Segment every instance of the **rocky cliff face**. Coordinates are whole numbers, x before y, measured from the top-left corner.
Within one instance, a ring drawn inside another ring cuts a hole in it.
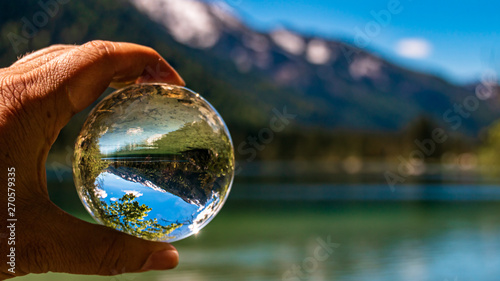
[[[139,183],[144,186],[163,193],[167,192],[179,197],[188,203],[198,206],[203,206],[211,196],[207,192],[199,187],[199,185],[194,182],[189,182],[189,175],[176,175],[174,172],[171,176],[166,176],[161,172],[156,173],[149,171],[149,173],[145,174],[143,169],[123,166],[110,166],[105,170],[129,182]],[[181,182],[176,179],[176,177],[186,176],[185,182]]]

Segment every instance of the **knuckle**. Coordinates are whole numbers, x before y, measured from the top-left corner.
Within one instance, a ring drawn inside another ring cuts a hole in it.
[[[47,125],[42,117],[41,112],[43,111],[44,113],[52,108],[52,104],[50,104],[44,95],[43,91],[39,90],[40,81],[37,81],[37,75],[32,72],[20,74],[11,74],[0,76],[0,125],[14,124],[25,129],[23,132],[27,132],[27,130],[32,130],[34,126],[42,128],[46,128]],[[51,133],[51,127],[43,130],[47,133]],[[48,74],[44,76],[49,81]]]
[[[114,275],[119,274],[124,272],[120,272],[122,263],[124,262],[123,257],[124,252],[122,250],[126,248],[118,236],[113,236],[107,245],[107,249],[105,250],[105,254],[99,257],[101,260],[99,264],[99,268],[98,270],[99,274],[106,275]]]
[[[10,75],[5,75],[0,78],[0,91],[1,101],[2,107],[7,108],[12,111],[16,111],[21,108],[22,102],[22,95],[25,90],[27,86],[23,79],[17,75],[13,75],[9,74]]]
[[[81,45],[82,49],[88,53],[92,54],[97,57],[106,57],[110,55],[116,48],[115,44],[113,42],[101,40],[94,40]]]

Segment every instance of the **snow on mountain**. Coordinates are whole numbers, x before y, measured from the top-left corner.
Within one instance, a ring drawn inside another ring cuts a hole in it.
[[[314,64],[325,64],[334,59],[337,57],[337,53],[332,51],[328,46],[326,42],[322,40],[317,39],[313,39],[308,43],[307,47],[306,56],[308,61]]]
[[[248,72],[254,68],[271,71],[271,75],[280,83],[287,83],[299,77],[305,77],[315,72],[303,68],[308,65],[312,67],[331,64],[337,59],[341,53],[338,43],[324,40],[319,38],[308,38],[284,28],[278,28],[268,33],[259,33],[244,25],[234,10],[223,1],[212,1],[208,3],[196,0],[159,0],[155,1],[143,0],[130,0],[140,11],[148,15],[151,19],[164,26],[175,40],[192,48],[207,49],[214,49],[214,52],[231,59],[240,72]],[[377,60],[368,58],[356,59],[352,58],[349,73],[353,79],[366,78],[376,78],[375,72],[380,72],[380,68],[377,64]],[[276,56],[284,56],[288,58],[284,61],[276,58]],[[234,40],[224,40],[230,37]]]
[[[360,79],[364,77],[367,77],[375,79],[381,76],[381,69],[382,63],[381,61],[372,57],[367,56],[365,57],[356,57],[353,61],[349,66],[349,71],[352,77],[356,79]]]
[[[238,17],[236,13],[226,2],[222,1],[218,1],[216,2],[212,2],[210,6],[209,4],[210,9],[214,16],[215,16],[227,26],[235,29],[239,28],[243,25],[242,24]]]
[[[247,33],[243,38],[243,44],[247,47],[256,52],[267,52],[271,48],[270,43],[267,37],[263,35],[256,33]]]
[[[304,39],[300,36],[292,32],[285,29],[278,29],[270,33],[270,35],[274,42],[284,50],[294,55],[300,55],[304,52],[305,48],[305,43]]]
[[[214,18],[210,11],[209,7],[205,4],[197,1],[185,0],[159,0],[155,1],[143,0],[132,0],[131,2],[141,11],[147,14],[153,20],[163,25],[178,42],[186,44],[193,47],[204,48],[208,48],[214,46],[217,42],[220,36],[220,31]]]

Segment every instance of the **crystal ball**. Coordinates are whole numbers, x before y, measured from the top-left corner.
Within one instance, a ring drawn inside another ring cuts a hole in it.
[[[85,123],[76,141],[73,164],[73,173],[76,189],[86,209],[97,222],[120,231],[148,240],[171,242],[185,238],[196,233],[211,221],[222,207],[230,191],[234,174],[234,155],[231,137],[222,118],[212,106],[198,94],[184,87],[155,83],[157,84],[136,84],[116,91],[104,99],[93,109]]]

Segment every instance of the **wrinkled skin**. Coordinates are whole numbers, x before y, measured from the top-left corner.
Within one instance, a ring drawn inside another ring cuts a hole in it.
[[[84,222],[62,211],[49,200],[47,189],[45,165],[48,153],[57,136],[73,115],[87,107],[99,97],[109,85],[116,88],[127,84],[141,82],[165,82],[178,85],[184,85],[183,81],[171,66],[152,49],[134,44],[102,41],[93,41],[80,46],[70,45],[57,45],[37,51],[22,58],[9,67],[0,69],[0,155],[1,159],[0,182],[0,219],[2,227],[0,231],[0,280],[31,273],[60,272],[79,274],[113,275],[128,272],[138,272],[174,268],[178,262],[178,254],[174,247],[166,243],[154,242],[139,239],[103,226]],[[15,167],[15,213],[17,220],[15,230],[15,251],[16,259],[15,274],[8,272],[7,257],[10,251],[8,240],[10,232],[5,226],[7,215],[8,167]]]

